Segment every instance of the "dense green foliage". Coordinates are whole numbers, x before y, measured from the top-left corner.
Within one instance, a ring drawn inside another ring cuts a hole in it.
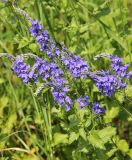
[[[60,107],[57,108],[53,107],[52,95],[48,89],[44,90],[40,96],[35,97],[31,86],[26,87],[18,77],[10,71],[11,63],[7,60],[1,57],[0,62],[0,160],[88,160],[128,160],[132,159],[132,113],[132,86],[130,82],[125,92],[116,92],[114,99],[112,99],[102,96],[92,82],[88,80],[83,83],[82,81],[71,82],[73,89],[77,89],[81,92],[88,92],[90,100],[94,101],[98,100],[106,109],[106,113],[102,116],[96,117],[88,108],[80,109],[77,104],[70,112],[66,112],[64,108]],[[111,53],[123,57],[124,61],[132,66],[132,27],[131,29],[132,21],[131,15],[132,1],[130,0],[45,0],[18,0],[16,6],[23,8],[28,14],[39,21],[50,33],[58,43],[64,41],[68,49],[80,55],[95,69],[104,69],[108,68],[108,61],[104,59],[95,61],[94,56],[101,53]],[[12,6],[12,0],[7,3],[0,2],[0,53],[6,52],[15,55],[22,53],[33,52],[42,57],[46,57],[44,53],[39,51],[39,47],[35,40],[30,36],[25,18],[16,12]]]

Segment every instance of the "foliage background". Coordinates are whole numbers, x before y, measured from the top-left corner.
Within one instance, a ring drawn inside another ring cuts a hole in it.
[[[88,82],[86,86],[90,88],[90,92],[89,93],[92,100],[100,99],[100,102],[104,104],[107,109],[106,113],[101,119],[97,117],[92,117],[87,109],[81,111],[77,109],[66,114],[65,110],[53,108],[47,111],[46,107],[52,104],[49,91],[45,91],[40,98],[34,98],[32,90],[24,86],[20,79],[19,79],[11,72],[10,68],[11,64],[6,59],[0,59],[0,160],[8,160],[13,159],[18,160],[22,159],[25,160],[52,159],[61,160],[72,159],[79,160],[84,159],[93,160],[105,160],[109,159],[116,160],[128,160],[132,158],[132,129],[130,112],[132,112],[132,91],[131,81],[125,95],[121,93],[116,94],[117,103],[111,99],[106,99],[102,97],[92,83]],[[19,0],[16,1],[17,5],[25,10],[34,18],[38,19],[45,29],[48,29],[52,37],[59,43],[64,41],[68,49],[85,58],[92,68],[99,69],[106,69],[109,61],[103,60],[94,61],[94,56],[101,53],[111,53],[123,57],[124,61],[132,66],[132,27],[131,29],[132,21],[132,0],[55,0]],[[25,18],[15,13],[10,3],[4,3],[0,2],[0,53],[6,52],[16,55],[21,53],[34,52],[40,56],[44,56],[44,54],[39,51],[38,46],[29,34]],[[83,88],[85,92],[85,86]],[[47,102],[47,96],[49,99]],[[118,103],[123,104],[123,106]]]

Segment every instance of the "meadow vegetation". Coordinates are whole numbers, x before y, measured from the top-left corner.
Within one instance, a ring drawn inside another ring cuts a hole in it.
[[[31,83],[27,86],[12,70],[12,63],[9,59],[0,56],[0,160],[132,160],[132,82],[132,78],[126,81],[127,87],[118,91],[110,96],[102,94],[93,81],[89,78],[83,79],[84,78],[75,79],[66,71],[64,72],[68,78],[70,89],[68,95],[76,103],[66,110],[64,106],[54,104],[54,98],[49,87],[44,87],[40,94],[36,95],[36,89],[40,84],[36,87]],[[104,54],[117,56],[123,58],[123,64],[129,64],[128,72],[132,70],[132,0],[20,0],[16,1],[10,0],[2,0],[0,3],[0,55],[5,52],[15,57],[21,54],[33,53],[37,56],[52,62],[50,58],[46,56],[45,50],[40,51],[40,45],[31,34],[29,30],[31,24],[29,25],[26,17],[16,10],[21,8],[30,16],[38,21],[55,41],[59,49],[63,42],[70,53],[76,54],[84,59],[93,70],[106,71],[110,69],[110,61],[106,58],[95,58],[96,55]],[[97,101],[105,108],[105,113],[99,114],[92,109],[92,104]],[[80,96],[86,96],[90,99],[86,106],[79,107],[82,99],[75,100]],[[33,64],[33,60],[29,58],[26,63]],[[54,63],[62,64],[57,59]]]

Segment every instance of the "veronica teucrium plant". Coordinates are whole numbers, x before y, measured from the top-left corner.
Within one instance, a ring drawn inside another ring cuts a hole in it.
[[[51,37],[49,33],[38,21],[33,19],[23,10],[19,8],[15,8],[15,11],[25,17],[28,22],[28,31],[30,35],[39,46],[39,49],[41,53],[41,56],[39,56],[35,53],[25,53],[14,56],[8,53],[1,53],[0,57],[5,57],[9,59],[12,63],[12,71],[23,81],[24,85],[32,87],[35,96],[38,97],[43,95],[43,92],[46,88],[51,94],[51,99],[54,103],[50,107],[50,111],[55,109],[55,113],[61,112],[68,116],[68,120],[64,125],[65,118],[60,116],[62,121],[60,126],[63,127],[63,134],[56,133],[53,138],[60,137],[60,139],[52,144],[48,144],[49,146],[46,152],[48,159],[53,159],[55,153],[51,150],[59,143],[62,135],[62,142],[63,140],[74,148],[75,146],[76,150],[72,152],[74,159],[77,159],[78,153],[85,153],[85,158],[90,156],[95,148],[101,149],[101,153],[105,148],[105,144],[109,141],[111,149],[112,143],[116,143],[116,139],[111,139],[115,134],[115,128],[113,127],[107,126],[107,124],[102,124],[103,117],[107,114],[107,108],[105,103],[107,103],[107,99],[114,102],[116,93],[124,92],[128,85],[127,85],[132,76],[132,71],[129,71],[129,64],[124,64],[123,59],[113,54],[101,54],[94,57],[95,61],[102,58],[108,60],[110,64],[106,70],[93,70],[86,60],[85,60],[80,56],[70,52],[63,43],[57,44],[55,40]],[[94,97],[88,90],[91,86],[88,84],[92,84],[97,90],[98,96]],[[49,135],[49,143],[52,143],[53,139],[51,131]],[[99,123],[106,128],[103,129],[98,127]],[[51,112],[47,112],[48,115],[51,119]],[[67,132],[70,136],[68,141]],[[114,149],[113,153],[117,152],[116,151],[115,146]],[[63,152],[67,149],[65,145]],[[85,140],[85,148],[81,147],[84,145]],[[52,129],[52,121],[50,124]],[[77,148],[76,147],[76,143],[79,147]],[[86,88],[82,89],[84,85]],[[89,134],[86,136],[87,132]],[[74,153],[76,155],[74,158]],[[90,120],[87,118],[90,117]],[[65,109],[63,112],[63,108]],[[91,144],[93,147],[92,149]]]

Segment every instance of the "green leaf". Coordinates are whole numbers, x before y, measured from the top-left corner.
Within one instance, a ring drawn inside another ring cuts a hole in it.
[[[105,149],[104,143],[98,134],[98,132],[97,131],[93,131],[88,137],[89,142],[94,146],[101,149]]]
[[[94,153],[95,153],[96,157],[93,158],[96,160],[108,160],[108,155],[106,154],[106,150],[96,149]]]
[[[113,119],[117,116],[119,112],[119,108],[117,107],[112,107],[111,109],[107,111],[104,117],[105,122],[107,123],[112,122]]]
[[[80,122],[76,115],[70,115],[68,118],[70,122],[70,128],[72,128],[80,124],[78,123]]]
[[[110,157],[114,155],[114,154],[117,150],[117,148],[114,148],[112,149],[108,152],[107,153],[108,157]]]
[[[112,136],[114,136],[116,133],[116,129],[113,127],[109,126],[103,129],[98,131],[99,136],[102,140],[104,143],[108,142]]]
[[[124,98],[124,93],[122,92],[117,92],[115,95],[116,99],[121,103],[123,102]]]
[[[118,149],[124,152],[128,152],[129,148],[128,143],[127,144],[126,140],[122,139],[124,140],[119,140],[116,145],[118,146]]]
[[[7,120],[5,125],[7,126],[5,128],[3,125],[2,131],[3,129],[3,133],[10,133],[12,128],[13,128],[14,124],[16,124],[17,117],[16,113],[12,113],[12,115],[11,113],[9,117],[8,115],[8,120]]]
[[[90,135],[88,137],[89,142],[94,146],[101,149],[105,149],[105,148],[104,144],[108,142],[112,136],[116,134],[116,129],[113,127],[109,127],[111,126],[107,127],[101,130],[96,130],[92,131]]]
[[[35,43],[33,43],[29,45],[29,47],[33,52],[37,52],[38,50],[38,45]]]
[[[84,129],[85,128],[80,128],[79,131],[80,136],[85,140],[87,140],[86,133]]]
[[[71,132],[70,135],[69,140],[69,144],[73,143],[74,141],[78,139],[79,136],[80,135],[74,132]]]
[[[19,43],[18,49],[24,48],[25,46],[30,45],[28,44],[32,41],[31,37],[29,40],[27,37],[23,37],[23,38]]]
[[[130,85],[129,84],[125,90],[126,96],[131,97],[132,97],[132,86]]]
[[[4,83],[5,82],[3,78],[0,78],[0,84]]]
[[[132,160],[132,149],[129,149],[128,155],[129,155]]]
[[[97,17],[95,18],[100,18],[100,17],[108,15],[110,13],[110,9],[108,8],[103,8],[102,10],[97,12],[95,16]]]
[[[88,118],[85,123],[85,127],[89,127],[91,124],[91,118]]]
[[[8,97],[3,96],[3,97],[0,98],[0,108],[3,108],[7,105],[8,101]]]
[[[0,133],[0,142],[5,140],[9,135],[4,133]]]
[[[59,133],[55,133],[54,136],[54,145],[57,145],[61,143],[68,143],[68,135],[66,134]]]

